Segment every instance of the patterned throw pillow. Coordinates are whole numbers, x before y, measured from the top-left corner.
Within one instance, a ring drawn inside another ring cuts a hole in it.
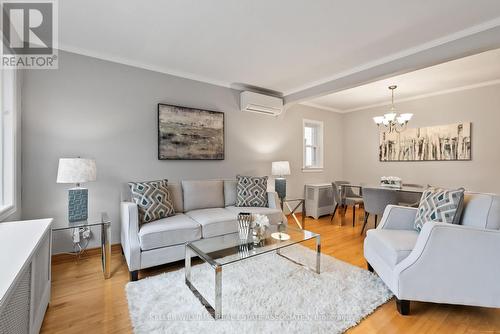
[[[133,201],[138,205],[139,221],[141,224],[150,222],[170,216],[174,215],[175,213],[170,193],[167,186],[168,184],[168,180],[157,180],[159,181],[136,182],[129,182],[128,184],[131,190],[131,196]]]
[[[243,176],[237,175],[237,196],[236,207],[268,207],[267,188],[267,176],[261,177]]]
[[[464,189],[460,188],[455,190],[450,190],[435,188],[431,188],[424,191],[420,201],[417,214],[415,219],[414,228],[419,232],[422,228],[424,223],[432,221],[437,222],[442,222],[455,224],[459,224],[463,207]]]

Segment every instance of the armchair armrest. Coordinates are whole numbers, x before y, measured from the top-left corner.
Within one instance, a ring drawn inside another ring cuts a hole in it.
[[[384,229],[409,230],[414,228],[414,223],[416,215],[418,209],[404,206],[388,205],[385,209],[380,223],[377,228]]]
[[[394,278],[398,280],[396,295],[401,299],[428,301],[434,302],[495,307],[500,307],[500,285],[497,280],[500,275],[500,262],[497,257],[500,252],[500,231],[435,222],[429,222],[424,225],[411,254],[394,268]]]
[[[136,204],[131,202],[120,202],[121,228],[121,245],[130,271],[139,270],[140,268],[140,252],[141,252],[138,234],[139,232],[139,226],[138,209]]]

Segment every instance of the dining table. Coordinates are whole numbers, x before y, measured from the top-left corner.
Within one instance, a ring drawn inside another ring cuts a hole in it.
[[[345,198],[346,188],[351,188],[359,189],[359,194],[361,197],[363,188],[373,188],[378,189],[393,190],[398,192],[409,193],[417,193],[422,194],[426,189],[426,187],[405,186],[399,187],[392,187],[379,185],[375,185],[367,183],[347,183],[340,185],[340,190],[342,198]]]
[[[426,190],[427,186],[418,187],[416,186],[409,186],[395,187],[385,186],[378,184],[378,185],[367,183],[347,183],[340,185],[340,195],[343,202],[346,197],[347,189],[349,189],[353,192],[357,193],[356,195],[362,196],[362,192],[363,188],[373,188],[377,189],[390,190],[398,192],[398,197],[400,201],[399,205],[414,207],[418,207],[420,199],[422,193]]]

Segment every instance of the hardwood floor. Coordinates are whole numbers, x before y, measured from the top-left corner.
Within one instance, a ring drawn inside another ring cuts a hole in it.
[[[124,288],[129,278],[126,264],[118,246],[113,246],[111,267],[112,279],[104,280],[101,270],[99,251],[90,249],[88,255],[76,262],[73,257],[59,255],[54,257],[52,267],[52,298],[42,328],[42,333],[128,333],[132,331]],[[357,326],[351,329],[348,333],[500,333],[500,309],[494,309],[412,302],[411,316],[402,317],[396,310],[395,304],[393,300],[380,307]],[[361,218],[363,214],[362,210],[357,210],[358,219],[354,229],[351,223],[351,210],[343,219],[339,213],[331,224],[330,217],[324,217],[318,220],[306,219],[306,229],[320,233],[322,238],[322,252],[357,266],[366,268],[363,253],[363,238],[360,234],[362,223]],[[172,264],[141,271],[140,278],[167,271],[175,270],[183,266],[182,261]],[[307,245],[313,248],[315,244],[311,243]],[[296,224],[290,219],[290,225]],[[371,220],[369,228],[374,226]]]

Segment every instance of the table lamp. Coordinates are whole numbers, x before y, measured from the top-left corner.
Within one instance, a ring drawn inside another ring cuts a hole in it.
[[[277,192],[280,199],[282,203],[286,196],[286,180],[285,176],[290,174],[290,166],[288,161],[277,161],[272,163],[272,176],[276,176],[275,181],[275,191]]]
[[[88,218],[88,189],[80,186],[79,184],[96,180],[96,167],[95,160],[91,159],[75,158],[61,158],[59,161],[57,179],[57,183],[75,183],[77,186],[68,190],[68,218],[69,222],[85,220]]]

